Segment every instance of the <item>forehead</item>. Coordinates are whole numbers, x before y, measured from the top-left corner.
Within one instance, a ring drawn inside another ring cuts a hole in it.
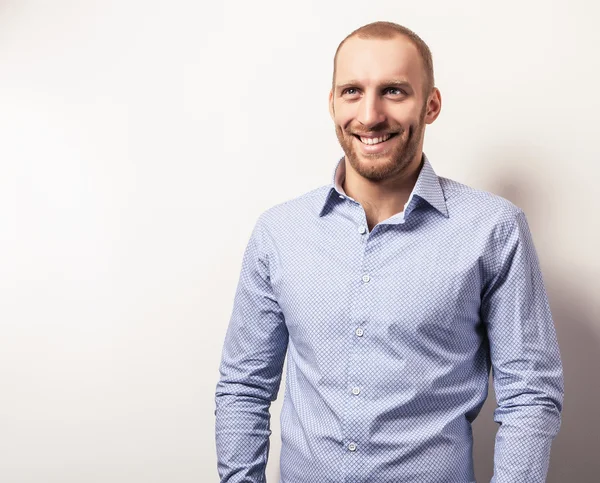
[[[338,52],[336,67],[336,84],[342,83],[350,79],[354,79],[367,83],[382,81],[391,78],[404,78],[408,81],[416,84],[422,81],[424,76],[419,52],[413,43],[403,35],[390,39],[364,39],[353,37],[347,40]]]

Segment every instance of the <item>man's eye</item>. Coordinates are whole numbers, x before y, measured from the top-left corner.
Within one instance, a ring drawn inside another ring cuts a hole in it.
[[[405,94],[404,91],[398,88],[394,87],[390,87],[386,89],[385,90],[384,92],[388,93],[388,92],[392,94],[393,95],[401,95]]]
[[[355,88],[346,88],[342,93],[342,95],[347,94],[353,95],[355,94],[357,89]]]

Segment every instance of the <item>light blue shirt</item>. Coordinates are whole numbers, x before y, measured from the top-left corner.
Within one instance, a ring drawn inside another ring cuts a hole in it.
[[[344,158],[337,163],[332,183],[270,208],[259,216],[247,246],[224,346],[216,395],[216,437],[219,474],[223,483],[264,482],[269,443],[269,406],[278,393],[284,360],[287,352],[286,386],[281,415],[281,446],[280,465],[281,483],[459,483],[474,482],[471,425],[487,397],[489,372],[492,367],[498,406],[493,417],[500,425],[496,439],[493,483],[533,483],[545,481],[552,440],[559,430],[563,393],[562,369],[555,331],[534,246],[524,212],[505,199],[436,175],[425,154],[419,176],[404,211],[381,222],[369,231],[363,206],[343,192]]]

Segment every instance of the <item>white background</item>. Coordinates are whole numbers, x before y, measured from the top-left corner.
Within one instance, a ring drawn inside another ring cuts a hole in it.
[[[82,483],[218,482],[214,440],[214,395],[221,349],[232,306],[243,251],[258,215],[268,207],[330,182],[332,170],[341,153],[327,109],[333,54],[344,35],[373,20],[391,20],[414,29],[430,46],[443,99],[442,116],[427,129],[425,150],[438,174],[505,196],[525,210],[533,233],[556,322],[565,367],[566,393],[563,427],[553,447],[549,482],[594,482],[600,472],[599,444],[600,354],[599,98],[599,4],[588,1],[380,1],[226,2],[122,0],[118,1],[14,1],[0,1],[0,481],[10,483]],[[490,481],[495,427],[490,400],[475,425],[477,481]],[[274,408],[269,481],[277,482],[280,397]]]

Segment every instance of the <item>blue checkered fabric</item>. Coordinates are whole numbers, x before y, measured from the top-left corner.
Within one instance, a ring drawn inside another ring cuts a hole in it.
[[[281,416],[281,483],[325,483],[474,482],[471,424],[486,399],[491,367],[498,405],[494,418],[500,425],[496,439],[493,483],[532,483],[545,481],[552,439],[559,430],[563,392],[562,369],[555,331],[529,227],[522,210],[500,197],[436,175],[425,154],[420,173],[405,209],[369,230],[363,206],[343,192],[344,158],[336,164],[332,183],[270,208],[259,216],[244,254],[240,278],[224,346],[216,395],[216,439],[221,482],[264,482],[270,435],[269,408],[278,393],[284,360],[287,354],[286,386]]]

